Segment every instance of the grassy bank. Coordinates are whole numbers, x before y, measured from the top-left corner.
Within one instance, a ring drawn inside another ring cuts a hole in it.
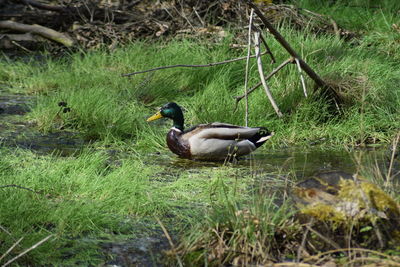
[[[163,136],[166,129],[149,126],[144,120],[157,107],[169,101],[174,101],[185,107],[186,125],[216,121],[244,124],[244,100],[240,102],[237,112],[233,112],[235,103],[232,97],[243,94],[244,74],[244,61],[208,68],[178,68],[137,75],[130,78],[120,76],[124,73],[165,65],[182,64],[205,64],[245,55],[245,50],[229,48],[235,41],[231,35],[218,44],[208,44],[200,40],[196,41],[184,40],[153,44],[138,42],[112,52],[100,51],[73,54],[69,57],[55,60],[50,59],[41,64],[16,62],[4,65],[1,70],[2,80],[18,92],[39,95],[38,101],[31,115],[41,129],[48,132],[60,126],[56,120],[62,120],[63,128],[73,128],[84,132],[88,139],[114,141],[133,140],[138,143],[164,148]],[[277,118],[261,87],[249,97],[249,125],[264,125],[277,133],[268,148],[289,145],[305,145],[317,142],[327,145],[353,145],[378,140],[386,143],[399,127],[399,75],[397,54],[398,42],[392,42],[398,35],[394,29],[390,38],[383,38],[396,19],[384,13],[377,13],[378,20],[369,22],[371,28],[356,43],[339,40],[332,36],[319,36],[282,27],[281,32],[306,61],[324,78],[342,87],[340,93],[344,102],[341,114],[337,114],[328,103],[316,95],[304,99],[296,66],[289,66],[271,79],[270,84],[277,103],[284,114],[284,119]],[[289,57],[271,37],[270,45],[279,63]],[[59,109],[57,103],[61,101],[66,101],[73,112],[56,116]],[[250,71],[250,84],[255,84],[259,79],[253,58]],[[372,29],[386,31],[380,42],[370,42],[377,33]],[[312,96],[313,85],[311,80],[307,78],[307,88]],[[264,69],[271,70],[273,66],[266,64]],[[383,19],[388,25],[381,25]]]
[[[0,188],[0,256],[20,238],[25,237],[11,254],[15,255],[52,233],[51,239],[20,260],[20,265],[59,264],[67,260],[70,265],[100,264],[106,261],[100,255],[99,240],[122,236],[129,238],[137,234],[136,222],[150,218],[149,228],[160,228],[153,218],[161,218],[171,231],[189,231],[178,248],[186,261],[198,260],[199,265],[211,255],[214,263],[242,262],[234,252],[245,244],[255,249],[250,251],[260,260],[280,259],[276,252],[281,244],[275,232],[284,228],[296,236],[299,228],[288,220],[294,211],[287,199],[286,189],[297,177],[294,169],[269,166],[269,161],[262,162],[263,166],[254,166],[256,160],[237,165],[225,164],[189,164],[175,159],[165,146],[165,135],[171,124],[170,120],[147,124],[146,119],[160,106],[172,100],[184,107],[187,125],[218,121],[244,125],[244,100],[240,102],[236,111],[234,96],[243,94],[245,61],[205,68],[177,68],[137,75],[127,78],[120,74],[166,65],[183,64],[206,64],[246,55],[246,50],[233,48],[235,32],[231,32],[218,44],[199,39],[191,39],[152,43],[142,41],[111,51],[95,51],[75,53],[60,59],[48,57],[43,61],[29,60],[11,60],[5,56],[0,59],[0,85],[11,92],[37,96],[26,119],[43,132],[79,131],[91,145],[73,157],[40,156],[29,151],[0,149],[0,185],[21,185],[31,190],[14,187]],[[329,35],[318,35],[284,26],[279,29],[284,36],[319,75],[338,86],[343,103],[340,113],[318,94],[312,94],[314,84],[306,77],[307,89],[312,97],[304,98],[299,76],[295,65],[288,66],[269,81],[276,102],[284,114],[283,119],[278,119],[261,88],[249,96],[249,126],[267,126],[277,134],[257,151],[264,154],[289,146],[306,147],[317,144],[324,148],[342,148],[377,143],[387,146],[400,128],[400,72],[399,67],[400,33],[394,25],[400,25],[396,6],[390,1],[384,2],[382,10],[363,6],[318,4],[313,1],[299,1],[299,5],[314,11],[330,15],[342,26],[360,34],[357,38],[348,42]],[[211,231],[223,232],[224,226],[236,231],[229,249],[212,246]],[[279,62],[273,66],[265,64],[263,69],[269,71],[289,57],[272,38],[268,37],[270,47]],[[381,183],[388,178],[375,170],[373,161],[367,178]],[[259,82],[255,60],[251,58],[250,85]],[[386,190],[399,202],[398,185],[390,183]],[[216,249],[200,251],[192,248],[200,245]],[[263,242],[273,236],[276,242],[265,247]],[[60,102],[66,102],[70,112],[59,106]],[[117,151],[117,158],[110,157],[110,151]],[[294,250],[287,254],[293,257]]]

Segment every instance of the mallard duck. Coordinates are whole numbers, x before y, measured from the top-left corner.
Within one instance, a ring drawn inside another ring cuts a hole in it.
[[[223,160],[231,158],[236,158],[250,153],[259,147],[274,134],[263,127],[245,127],[229,124],[216,122],[207,124],[200,124],[192,127],[184,131],[184,118],[182,110],[176,103],[170,102],[165,105],[155,114],[147,119],[148,122],[165,117],[173,120],[173,126],[168,133],[166,138],[169,149],[174,153],[183,158],[191,159],[210,160]]]

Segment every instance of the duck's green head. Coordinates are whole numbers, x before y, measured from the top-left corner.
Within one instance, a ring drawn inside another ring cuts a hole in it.
[[[183,131],[184,127],[184,119],[183,115],[182,110],[176,103],[172,102],[165,104],[157,113],[147,119],[148,122],[162,118],[168,118],[172,119],[174,123],[174,127],[175,127]]]

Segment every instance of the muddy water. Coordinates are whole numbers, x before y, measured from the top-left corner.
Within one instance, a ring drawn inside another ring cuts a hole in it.
[[[30,96],[6,94],[4,93],[0,95],[0,146],[4,147],[29,149],[40,154],[56,154],[62,156],[67,156],[79,152],[85,143],[81,137],[76,133],[66,131],[62,131],[45,134],[40,133],[32,122],[27,121],[25,114],[30,111],[30,106],[34,99]]]
[[[174,176],[174,171],[179,174],[183,170],[197,172],[204,168],[219,167],[223,165],[228,165],[232,167],[243,168],[247,169],[251,172],[262,174],[263,173],[291,173],[291,176],[300,179],[307,177],[319,172],[334,171],[339,170],[350,173],[357,173],[364,165],[373,163],[384,169],[388,166],[391,156],[389,147],[383,147],[363,149],[333,149],[329,150],[314,146],[308,148],[300,147],[287,148],[268,152],[267,147],[255,152],[249,156],[242,158],[238,161],[225,163],[217,162],[211,162],[191,161],[177,158],[174,154],[168,153],[165,155],[153,155],[149,163],[161,165],[170,170],[169,174]]]

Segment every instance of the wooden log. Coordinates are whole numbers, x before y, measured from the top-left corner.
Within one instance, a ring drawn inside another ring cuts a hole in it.
[[[29,25],[16,22],[9,20],[5,20],[7,21],[0,21],[0,28],[8,29],[23,32],[28,32],[39,35],[43,37],[62,44],[66,46],[66,47],[70,47],[73,46],[74,42],[73,40],[64,34],[43,26],[35,24],[33,25]]]

